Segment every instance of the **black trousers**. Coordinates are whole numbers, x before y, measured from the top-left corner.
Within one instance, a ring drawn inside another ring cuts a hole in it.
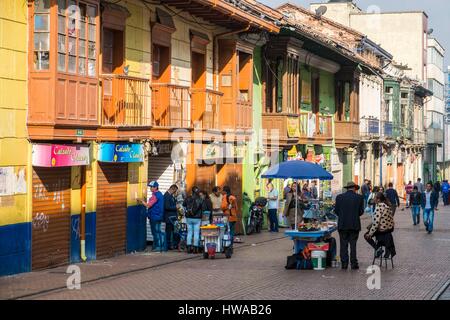
[[[352,230],[339,230],[340,242],[340,253],[342,265],[348,265],[349,261],[349,257],[348,248],[350,244],[350,262],[352,266],[358,264],[357,255],[357,242],[359,235],[360,231]]]

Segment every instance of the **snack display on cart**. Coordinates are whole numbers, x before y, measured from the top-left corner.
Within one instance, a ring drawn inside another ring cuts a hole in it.
[[[233,250],[231,244],[231,238],[229,225],[227,221],[227,217],[221,214],[222,215],[213,215],[213,219],[212,224],[200,227],[201,233],[201,241],[204,247],[204,251],[203,256],[206,259],[210,258],[214,260],[216,253],[224,253],[226,258],[231,258]]]

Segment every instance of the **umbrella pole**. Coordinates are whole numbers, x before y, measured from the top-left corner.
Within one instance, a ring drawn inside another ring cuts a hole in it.
[[[295,189],[295,230],[298,231],[297,217],[298,203],[298,197],[297,193],[298,187],[298,180],[296,180],[297,184],[297,187]]]

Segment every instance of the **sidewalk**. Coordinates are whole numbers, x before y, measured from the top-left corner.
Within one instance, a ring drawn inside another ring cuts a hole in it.
[[[151,252],[151,246],[144,252],[138,252],[133,254],[123,255],[103,260],[96,260],[91,262],[74,264],[80,267],[82,282],[84,284],[135,272],[159,267],[187,260],[203,259],[202,254],[187,254],[183,252],[171,251],[163,253],[156,252]],[[55,268],[9,276],[0,277],[0,299],[13,299],[26,298],[37,294],[66,288],[66,281],[69,276],[66,272],[68,266],[63,266]],[[237,236],[242,239],[242,243],[235,243],[235,249],[236,249],[279,239],[284,237],[284,229],[280,229],[279,233],[275,234],[264,231],[260,234],[256,234],[248,236]]]

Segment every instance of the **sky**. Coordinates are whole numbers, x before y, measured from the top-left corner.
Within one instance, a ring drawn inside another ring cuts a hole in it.
[[[355,0],[354,2],[365,12],[369,7],[374,5],[379,7],[381,12],[394,11],[425,11],[429,18],[429,27],[434,29],[432,36],[433,36],[437,39],[446,50],[444,65],[444,70],[447,70],[447,66],[450,66],[450,0]],[[274,7],[287,2],[293,3],[309,9],[310,2],[311,3],[329,2],[326,0],[258,0],[261,2],[272,7]]]

